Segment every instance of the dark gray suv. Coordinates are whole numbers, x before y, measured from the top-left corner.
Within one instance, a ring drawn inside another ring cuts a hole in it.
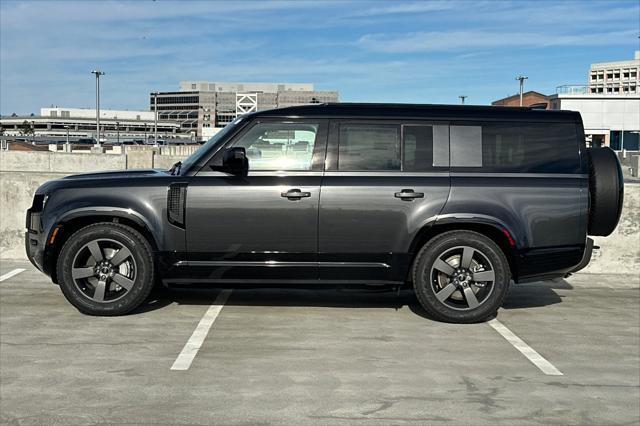
[[[563,277],[586,266],[594,243],[586,235],[607,235],[615,229],[621,212],[623,188],[621,169],[615,153],[608,149],[586,149],[580,114],[576,112],[497,107],[373,104],[323,104],[264,111],[242,116],[224,128],[183,163],[178,163],[170,170],[133,170],[75,175],[45,183],[37,191],[27,215],[26,249],[30,260],[60,286],[67,299],[83,313],[98,315],[122,315],[141,305],[155,284],[176,285],[192,283],[231,284],[358,284],[399,286],[410,282],[422,306],[436,319],[454,322],[479,322],[493,315],[501,305],[511,280],[517,283]]]

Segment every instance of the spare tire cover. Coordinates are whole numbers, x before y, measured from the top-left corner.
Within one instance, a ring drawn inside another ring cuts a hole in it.
[[[589,168],[589,184],[590,200],[588,230],[589,235],[600,236],[610,235],[617,226],[622,210],[624,185],[621,166],[616,153],[611,148],[606,147],[602,148],[588,148]]]

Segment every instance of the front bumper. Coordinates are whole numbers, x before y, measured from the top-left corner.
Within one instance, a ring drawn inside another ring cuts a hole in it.
[[[38,269],[43,272],[48,273],[45,270],[45,252],[46,240],[43,231],[40,212],[33,212],[30,208],[26,214],[25,247],[26,254],[30,262]]]

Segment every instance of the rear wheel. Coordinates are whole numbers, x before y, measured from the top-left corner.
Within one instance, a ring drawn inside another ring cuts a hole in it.
[[[413,280],[415,293],[423,308],[435,319],[447,322],[470,323],[482,321],[494,315],[502,303],[507,291],[510,278],[509,266],[504,254],[496,243],[482,234],[470,231],[452,231],[441,234],[429,241],[419,252],[413,265]]]
[[[125,314],[136,308],[149,296],[154,284],[152,251],[148,242],[140,233],[129,227],[114,223],[100,223],[85,227],[72,235],[62,248],[58,261],[58,278],[61,289],[67,300],[83,313],[91,315],[120,315]]]

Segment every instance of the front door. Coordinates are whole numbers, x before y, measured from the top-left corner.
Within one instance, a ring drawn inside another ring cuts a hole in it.
[[[327,164],[320,200],[319,227],[319,252],[320,280],[355,280],[370,284],[403,281],[409,268],[410,257],[409,248],[419,230],[433,223],[445,204],[450,190],[449,165],[449,123],[414,122],[410,124],[391,121],[334,121],[331,125]]]
[[[260,120],[252,123],[226,147],[245,147],[249,161],[249,172],[247,177],[235,176],[220,172],[201,170],[188,185],[186,218],[188,261],[183,263],[189,268],[189,280],[220,282],[244,282],[274,280],[281,282],[317,279],[318,212],[321,180],[326,144],[327,124],[321,120],[310,121],[300,120],[277,121],[271,120]]]

